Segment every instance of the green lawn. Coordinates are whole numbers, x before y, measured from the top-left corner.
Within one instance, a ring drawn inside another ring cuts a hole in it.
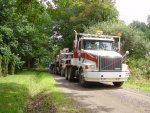
[[[0,77],[0,113],[83,113],[83,110],[82,110],[70,99],[63,94],[59,92],[56,86],[56,82],[53,77],[52,75],[47,72],[31,71],[27,71],[23,72],[14,76],[10,76],[3,78],[5,77]]]

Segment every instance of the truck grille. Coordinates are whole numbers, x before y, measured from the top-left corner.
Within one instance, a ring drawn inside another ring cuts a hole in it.
[[[100,57],[100,66],[99,64],[100,71],[121,71],[122,69],[122,58],[118,57],[120,58],[116,58],[104,57]]]

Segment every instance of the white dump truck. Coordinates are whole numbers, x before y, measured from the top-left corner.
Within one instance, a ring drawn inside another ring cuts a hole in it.
[[[70,81],[71,81],[76,78],[79,79],[79,82],[81,86],[86,87],[89,82],[111,82],[115,85],[113,86],[119,87],[128,79],[129,75],[129,71],[128,66],[125,62],[126,61],[126,57],[129,53],[128,51],[123,55],[120,54],[120,36],[118,36],[102,35],[101,33],[95,34],[89,34],[77,33],[75,30],[75,39],[73,43],[73,57],[71,60],[71,61],[70,65],[66,66],[65,71],[65,78]],[[117,50],[115,47],[116,43],[115,40],[117,40]]]

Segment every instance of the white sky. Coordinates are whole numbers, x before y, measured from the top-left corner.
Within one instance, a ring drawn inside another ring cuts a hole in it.
[[[136,20],[147,23],[147,16],[150,15],[150,0],[116,0],[116,5],[119,12],[119,17],[120,19],[125,21],[128,24],[132,22],[134,20]]]

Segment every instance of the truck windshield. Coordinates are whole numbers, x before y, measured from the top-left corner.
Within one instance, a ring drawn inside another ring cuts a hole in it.
[[[62,59],[73,58],[73,55],[71,54],[61,54],[60,57]]]
[[[109,41],[93,40],[84,40],[83,42],[83,46],[85,50],[104,50],[109,51],[113,50],[113,42]]]

